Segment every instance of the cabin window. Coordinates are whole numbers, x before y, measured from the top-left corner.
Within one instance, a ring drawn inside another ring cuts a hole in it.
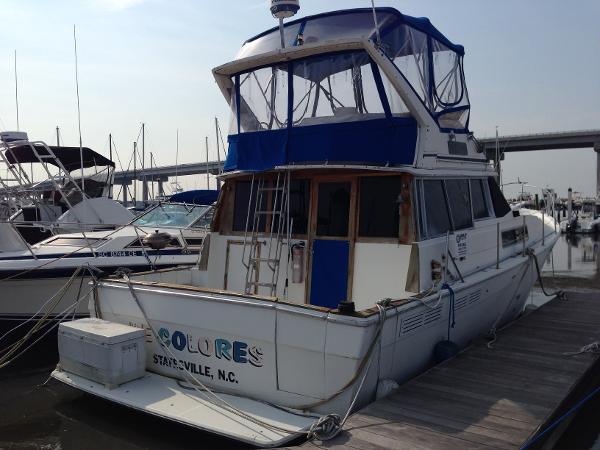
[[[471,207],[469,189],[469,182],[465,179],[460,180],[456,179],[451,179],[445,181],[448,200],[450,208],[453,226],[453,230],[458,230],[472,227]]]
[[[325,123],[354,121],[372,118],[384,117],[384,111],[373,74],[369,56],[366,52],[349,52],[323,55],[293,62],[293,90],[294,94],[293,113],[293,126],[317,125]]]
[[[360,202],[359,225],[359,236],[364,237],[398,238],[399,234],[399,216],[400,212],[399,207],[402,202],[401,195],[401,177],[397,176],[383,177],[364,177],[360,178]]]
[[[289,192],[289,216],[292,228],[291,233],[294,235],[303,235],[307,234],[310,199],[310,180],[291,180]],[[274,211],[280,211],[281,191],[273,191],[271,203]],[[287,233],[287,218],[284,211],[282,232]],[[277,233],[279,215],[272,216],[276,222],[272,230]]]
[[[503,217],[511,211],[511,209],[496,181],[493,177],[488,177],[488,183],[493,207],[496,217]]]
[[[246,231],[246,222],[248,219],[248,231],[252,230],[256,202],[258,181],[255,181],[253,187],[251,181],[237,181],[235,189],[233,221],[233,231]],[[265,221],[266,215],[263,214],[258,217],[258,226],[257,231],[264,231],[265,227]],[[267,203],[267,195],[263,192],[260,211],[265,211]],[[250,206],[250,214],[248,217],[248,209]],[[252,200],[249,199],[252,194]]]
[[[287,63],[263,68],[239,75],[239,93],[241,98],[239,106],[240,110],[240,132],[283,129],[287,127],[288,101],[288,81]]]
[[[327,182],[319,184],[318,195],[317,222],[316,231],[317,236],[327,236],[344,237],[348,235],[348,227],[350,203],[351,183],[347,182]]]
[[[147,244],[143,242],[143,236],[140,236],[135,239],[125,247],[128,248],[146,248],[150,249],[151,247]],[[177,248],[181,247],[181,244],[178,238],[174,237],[172,237],[169,241],[166,247]]]
[[[479,179],[470,180],[471,193],[471,197],[473,212],[473,217],[475,220],[489,217],[489,212],[486,200],[485,192],[483,184],[483,180]]]
[[[80,238],[76,237],[72,238],[68,237],[57,237],[44,243],[41,245],[62,246],[85,247],[91,246],[95,248],[98,247],[106,242],[106,239],[90,238]]]
[[[423,180],[423,192],[426,220],[426,228],[428,237],[432,237],[444,234],[451,229],[451,225],[448,208],[444,191],[443,180]]]
[[[292,234],[301,235],[307,234],[309,212],[310,200],[310,180],[292,180],[290,183],[290,194],[289,199],[290,219],[292,222]]]

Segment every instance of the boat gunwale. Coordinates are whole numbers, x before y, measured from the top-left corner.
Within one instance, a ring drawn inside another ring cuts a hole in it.
[[[287,306],[303,310],[324,313],[334,317],[351,319],[372,318],[378,315],[379,309],[376,304],[372,307],[349,314],[342,313],[337,309],[331,309],[304,303],[296,303],[282,300],[274,297],[243,293],[221,289],[155,281],[138,280],[117,278],[111,276],[98,282],[97,286],[106,286],[106,283],[114,283],[119,285],[136,286],[144,288],[158,288],[189,292],[221,295],[256,301],[270,302],[268,304],[252,303],[252,306],[274,307],[278,305]],[[399,307],[422,303],[433,294],[425,291],[406,298],[398,299],[391,299],[386,309],[399,313]],[[502,268],[508,270],[520,263],[520,259],[529,257],[519,252],[502,260],[501,263],[511,263]],[[167,268],[151,271],[134,273],[134,276],[140,276],[180,270],[190,270],[190,266],[184,267]],[[537,257],[547,245],[541,245],[541,240],[532,243],[532,248]],[[478,275],[486,274],[490,276],[488,272],[494,268],[490,266],[471,274],[468,278]],[[552,240],[557,239],[559,235],[555,232],[554,236],[546,236],[553,247]],[[481,281],[470,280],[475,284]]]

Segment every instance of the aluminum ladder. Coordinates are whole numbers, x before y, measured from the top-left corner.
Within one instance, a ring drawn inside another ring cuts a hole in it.
[[[269,295],[275,298],[278,283],[284,239],[289,227],[289,198],[290,176],[289,171],[284,173],[278,172],[272,185],[262,177],[257,179],[253,176],[251,184],[242,257],[242,263],[246,267],[245,288],[245,294],[256,294],[261,287],[269,289]],[[266,267],[270,273],[266,280],[261,278],[261,269]],[[267,228],[264,240],[259,239],[263,222]],[[263,252],[262,245],[266,245],[266,256]],[[250,217],[250,210],[255,213]],[[271,199],[271,206],[267,203]],[[251,207],[254,200],[254,208]]]

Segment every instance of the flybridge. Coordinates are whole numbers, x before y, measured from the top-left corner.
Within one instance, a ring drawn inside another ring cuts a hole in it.
[[[347,10],[313,16],[290,22],[284,27],[285,48],[281,50],[279,30],[274,29],[258,35],[245,43],[235,61],[215,69],[214,73],[231,106],[230,148],[225,170],[264,170],[283,165],[332,163],[380,166],[398,166],[413,165],[418,156],[417,139],[419,128],[437,129],[442,133],[467,134],[470,107],[462,66],[463,47],[452,43],[427,20],[406,16],[391,8],[377,8],[375,13],[379,31],[377,38],[372,9]]]

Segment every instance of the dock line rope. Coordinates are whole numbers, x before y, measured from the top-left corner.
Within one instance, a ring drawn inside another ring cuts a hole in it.
[[[24,336],[0,351],[0,369],[6,367],[21,356],[41,340],[53,330],[62,322],[76,313],[76,308],[83,299],[87,298],[92,291],[93,287],[88,290],[84,295],[81,295],[81,286],[76,300],[65,309],[57,314],[54,319],[50,318],[51,314],[60,303],[76,278],[82,273],[88,271],[93,280],[96,280],[94,273],[93,268],[83,266],[78,268],[61,288],[45,302],[37,312],[25,321],[0,336],[0,341],[23,326],[32,321],[37,321],[34,325]],[[45,325],[51,321],[55,322],[46,331],[23,349],[22,349],[38,331],[42,330]],[[50,305],[40,318],[36,319],[48,305]]]
[[[580,348],[580,350],[573,352],[563,352],[563,355],[568,356],[574,356],[585,353],[589,353],[600,354],[600,343],[599,341],[595,341],[591,343],[586,345],[585,345]]]
[[[563,290],[558,290],[554,292],[550,293],[547,292],[543,283],[543,279],[541,274],[541,270],[537,258],[533,249],[529,248],[525,252],[529,257],[533,259],[535,266],[537,274],[538,281],[542,290],[543,294],[547,297],[552,297],[556,296],[560,298],[565,300],[567,299],[566,295]]]
[[[338,391],[327,399],[312,405],[317,406],[327,402],[345,392],[363,372],[362,379],[343,418],[337,414],[328,414],[321,417],[311,426],[307,433],[309,439],[316,438],[326,440],[335,437],[341,430],[345,422],[349,416],[362,388],[371,363],[372,352],[380,338],[386,316],[386,309],[391,303],[390,298],[377,302],[380,318],[377,330],[369,348],[362,360],[356,373],[348,383]],[[154,337],[165,355],[174,359],[182,371],[192,380],[190,387],[203,396],[209,402],[221,407],[227,411],[242,418],[272,431],[289,434],[298,434],[300,430],[293,430],[288,428],[267,423],[237,408],[225,400],[207,386],[179,363],[177,356],[163,343],[147,315],[135,291],[128,275],[123,271],[119,273],[126,282],[132,297],[140,310]],[[312,414],[299,414],[311,418],[317,418]],[[309,409],[304,406],[294,408],[296,409]]]
[[[445,283],[441,286],[441,290],[445,289],[449,291],[449,308],[448,317],[447,336],[447,340],[450,341],[450,335],[451,329],[455,327],[456,322],[455,317],[456,313],[455,308],[455,295],[454,291],[450,285]]]

